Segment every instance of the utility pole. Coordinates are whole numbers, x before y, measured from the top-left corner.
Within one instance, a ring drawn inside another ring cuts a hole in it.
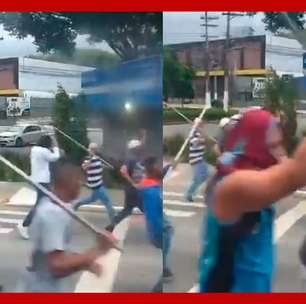
[[[230,93],[229,78],[229,64],[227,58],[228,53],[230,49],[230,23],[233,18],[245,15],[242,13],[227,12],[221,14],[227,16],[226,25],[226,36],[224,50],[223,54],[224,76],[224,90],[223,103],[223,107],[225,111],[228,111]]]
[[[209,35],[208,30],[209,27],[218,27],[218,25],[209,23],[210,21],[219,19],[219,17],[213,16],[208,16],[208,12],[204,12],[204,16],[201,16],[201,20],[205,20],[203,24],[201,24],[205,29],[205,34],[200,37],[205,37],[205,54],[204,58],[205,76],[205,103],[207,108],[211,108],[211,98],[210,83],[209,70],[210,72],[209,53],[209,38],[213,38],[218,36],[213,36]]]

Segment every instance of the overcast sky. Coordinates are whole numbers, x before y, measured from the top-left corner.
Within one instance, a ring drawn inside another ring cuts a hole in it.
[[[36,46],[32,43],[34,38],[30,37],[21,40],[9,35],[8,33],[4,31],[2,26],[0,26],[0,37],[4,37],[4,40],[0,40],[0,57],[8,57],[25,56],[36,53]],[[86,36],[79,36],[77,39],[77,47],[86,48],[99,48],[113,52],[106,43],[97,44],[93,45],[89,45],[86,40]]]
[[[183,42],[197,41],[201,40],[200,36],[203,32],[204,29],[200,25],[202,21],[199,17],[204,14],[200,12],[164,12],[163,15],[163,34],[164,44],[178,43]],[[231,22],[231,27],[234,28],[234,27],[249,26],[255,30],[255,34],[265,34],[265,26],[262,21],[263,17],[263,13],[259,13],[253,17],[246,17],[248,16],[234,18]],[[217,20],[211,21],[212,24],[216,24],[219,26],[216,28],[209,28],[209,34],[212,35],[224,36],[226,29],[226,16],[224,16],[219,12],[210,12],[208,16],[217,16],[221,18]]]

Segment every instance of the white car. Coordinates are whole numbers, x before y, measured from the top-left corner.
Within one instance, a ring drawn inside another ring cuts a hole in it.
[[[32,124],[24,124],[26,125],[21,125],[15,126],[5,127],[4,131],[0,129],[0,146],[14,146],[21,147],[27,144],[33,144],[37,143],[41,136],[49,134],[44,128],[38,125]]]

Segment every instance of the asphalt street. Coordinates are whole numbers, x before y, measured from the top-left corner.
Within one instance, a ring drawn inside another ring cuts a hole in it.
[[[150,292],[160,276],[162,262],[161,252],[153,247],[149,242],[147,238],[144,218],[142,214],[135,213],[131,217],[119,224],[113,234],[122,242],[123,252],[122,254],[115,250],[110,251],[107,255],[98,260],[101,264],[103,268],[103,273],[102,277],[98,279],[86,272],[79,273],[71,278],[71,291],[80,292]],[[22,198],[29,199],[25,192],[17,197],[21,205],[1,204],[0,211],[0,240],[1,244],[0,257],[0,283],[3,287],[5,291],[15,291],[17,285],[20,281],[26,268],[29,264],[29,258],[31,250],[31,245],[30,241],[22,240],[16,230],[16,225],[21,222],[30,208],[27,206],[22,206]],[[76,251],[81,251],[93,245],[95,237],[80,224],[73,222],[73,234],[71,246],[71,250]],[[92,209],[80,208],[79,214],[101,230],[110,222],[104,208],[97,207]],[[116,210],[120,210],[120,206],[122,206],[122,193],[115,191],[111,191],[111,195],[115,203]],[[8,191],[1,191],[1,187],[5,189],[5,184],[0,184],[0,201],[4,196],[9,197]],[[11,190],[16,194],[19,190],[16,185]]]
[[[167,208],[171,207],[179,216],[171,218],[175,231],[171,257],[173,270],[175,277],[172,283],[164,285],[164,291],[169,292],[195,292],[198,279],[198,259],[201,248],[202,230],[203,219],[205,218],[206,208],[203,204],[203,199],[200,190],[194,203],[188,203],[184,201],[183,196],[191,177],[191,173],[189,165],[182,163],[174,173],[172,178],[168,179],[164,184],[164,203]],[[306,201],[303,197],[291,195],[276,204],[275,234],[276,258],[276,266],[274,284],[274,291],[283,292],[301,292],[305,290],[306,285],[304,279],[305,275],[303,267],[299,264],[298,253],[299,247],[305,235],[306,219]]]

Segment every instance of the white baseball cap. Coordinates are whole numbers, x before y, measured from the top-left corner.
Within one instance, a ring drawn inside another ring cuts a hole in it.
[[[93,142],[91,143],[90,143],[88,147],[90,150],[95,149],[99,148],[97,147],[99,146],[95,143]]]
[[[231,120],[227,117],[225,117],[221,119],[219,123],[219,127],[222,128],[224,128],[230,121]]]
[[[232,116],[231,116],[230,120],[233,121],[239,121],[241,119],[242,115],[240,114],[236,114]]]
[[[133,139],[129,141],[127,147],[129,148],[127,149],[132,149],[140,147],[142,144],[140,140],[136,139]]]

